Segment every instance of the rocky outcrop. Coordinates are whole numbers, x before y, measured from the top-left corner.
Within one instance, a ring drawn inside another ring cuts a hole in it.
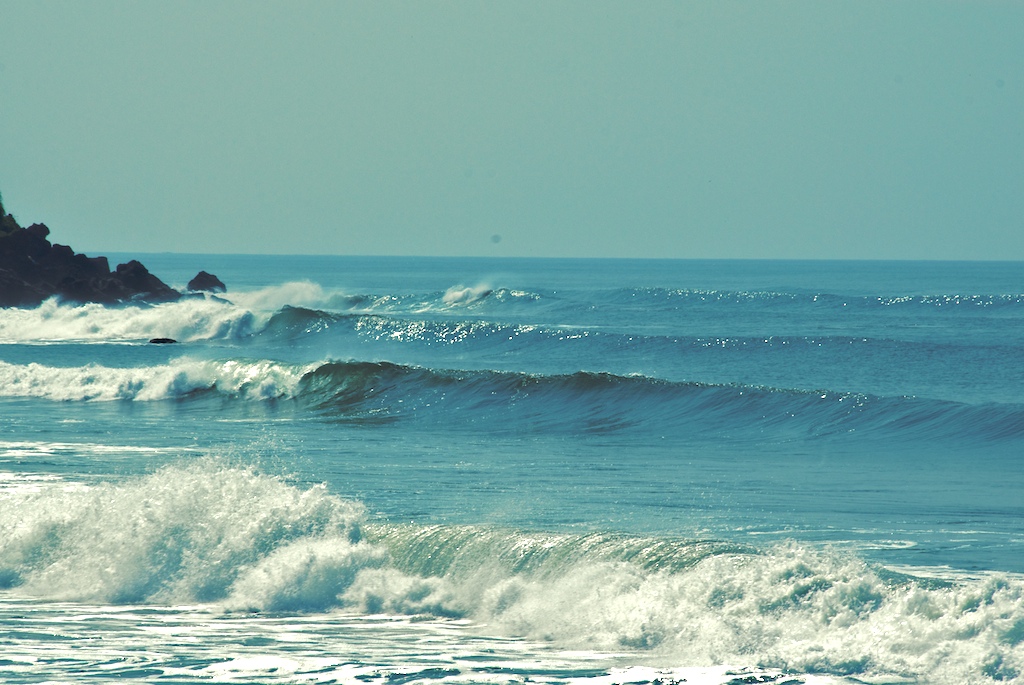
[[[19,226],[14,217],[6,213],[0,202],[0,307],[32,307],[53,296],[72,301],[110,304],[128,302],[165,302],[178,300],[182,295],[148,271],[144,265],[134,260],[119,265],[111,271],[106,257],[90,257],[76,253],[67,245],[53,244],[48,240],[50,230],[43,224],[34,224],[26,228]]]
[[[226,285],[216,276],[205,271],[200,271],[187,285],[187,290],[196,292],[203,291],[217,293],[226,293]]]

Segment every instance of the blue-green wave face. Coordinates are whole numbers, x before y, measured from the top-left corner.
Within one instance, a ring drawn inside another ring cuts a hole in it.
[[[917,397],[880,397],[860,393],[674,381],[637,375],[624,376],[586,371],[553,375],[491,370],[434,369],[383,362],[347,361],[299,364],[263,359],[205,359],[183,356],[155,366],[109,367],[90,364],[78,368],[0,363],[1,396],[32,397],[58,401],[210,402],[236,404],[230,411],[246,412],[238,403],[279,402],[284,410],[315,415],[322,420],[351,423],[404,422],[413,425],[444,423],[450,430],[486,430],[503,433],[662,435],[684,438],[760,439],[767,436],[821,440],[857,433],[864,438],[908,441],[1020,441],[1024,436],[1024,404],[992,403],[980,405]]]

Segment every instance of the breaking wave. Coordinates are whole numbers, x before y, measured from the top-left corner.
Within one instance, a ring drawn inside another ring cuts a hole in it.
[[[82,341],[89,342],[142,341],[157,337],[168,337],[183,341],[244,338],[261,329],[269,315],[264,317],[216,298],[194,298],[168,304],[116,307],[109,307],[97,304],[62,304],[53,298],[34,309],[0,309],[0,342],[19,342]]]
[[[827,437],[847,434],[937,440],[1018,440],[1024,437],[1024,407],[1017,404],[969,404],[924,398],[876,396],[844,392],[668,381],[649,377],[587,372],[553,375],[498,371],[434,369],[383,362],[345,361],[305,364],[239,359],[216,361],[181,357],[161,366],[119,368],[94,365],[62,367],[0,362],[0,396],[41,398],[60,401],[147,401],[199,399],[211,396],[245,401],[290,400],[330,421],[364,422],[424,420],[432,424],[443,416],[445,426],[488,430],[590,433],[642,432],[647,434],[763,438],[767,436]]]
[[[35,342],[76,341],[99,342],[144,341],[159,336],[183,341],[220,340],[241,340],[261,332],[275,319],[274,326],[287,326],[287,319],[296,312],[316,312],[327,321],[336,314],[353,313],[410,313],[449,312],[472,307],[484,302],[528,302],[540,298],[537,294],[505,289],[493,289],[483,286],[450,288],[446,291],[424,294],[400,295],[350,294],[327,290],[312,282],[293,282],[277,286],[220,296],[191,296],[176,302],[151,305],[137,304],[113,307],[96,304],[63,303],[54,297],[33,309],[0,308],[0,342]]]
[[[562,647],[647,652],[695,665],[757,661],[761,667],[873,679],[892,677],[947,683],[1011,681],[1024,672],[1024,580],[996,574],[976,578],[918,579],[868,564],[852,555],[791,543],[757,549],[721,542],[602,533],[576,534],[507,530],[470,526],[423,526],[367,521],[362,504],[333,495],[321,486],[299,488],[283,479],[212,457],[163,468],[148,476],[76,489],[47,486],[0,497],[0,584],[8,591],[34,597],[122,603],[217,603],[227,610],[317,612],[338,608],[361,613],[423,614],[471,619],[492,632],[549,641]]]
[[[249,400],[264,400],[297,396],[305,368],[267,361],[231,360],[219,362],[189,359],[179,359],[169,364],[146,367],[109,367],[93,364],[71,367],[55,367],[36,364],[18,365],[0,362],[0,397],[34,397],[59,401],[106,401],[121,400],[150,401],[188,398],[212,393]]]

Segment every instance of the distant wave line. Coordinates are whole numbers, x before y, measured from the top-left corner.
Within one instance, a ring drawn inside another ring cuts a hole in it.
[[[210,396],[245,401],[290,400],[328,420],[361,423],[444,419],[451,427],[486,427],[490,430],[590,433],[632,432],[681,436],[763,437],[764,433],[796,433],[809,437],[829,437],[853,433],[907,438],[1004,440],[1024,438],[1024,405],[991,403],[976,405],[914,397],[890,397],[815,389],[784,389],[761,386],[673,381],[638,375],[625,376],[591,371],[549,375],[507,371],[435,369],[380,361],[333,361],[309,364],[294,364],[258,359],[203,360],[184,357],[153,367],[114,368],[90,364],[76,368],[0,362],[0,396],[31,397],[61,401],[197,401]]]

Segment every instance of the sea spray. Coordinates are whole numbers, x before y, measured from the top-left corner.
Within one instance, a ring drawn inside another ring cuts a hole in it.
[[[230,301],[250,311],[267,312],[276,311],[286,306],[301,307],[323,307],[328,305],[341,294],[326,291],[321,285],[308,281],[294,281],[279,285],[246,291],[233,292],[230,296]]]
[[[0,500],[0,577],[28,594],[65,599],[118,602],[211,602],[228,597],[237,578],[291,542],[328,540],[341,547],[359,546],[362,505],[329,495],[322,486],[300,490],[278,479],[208,457],[193,462],[169,465],[148,476],[71,491],[55,487]]]
[[[265,360],[235,360],[215,361],[183,357],[166,364],[143,367],[106,367],[93,364],[71,367],[49,367],[38,364],[16,365],[0,361],[0,397],[35,397],[59,401],[105,401],[122,400],[143,401],[176,400],[208,391],[226,396],[258,401],[295,396],[303,376],[316,366],[283,364]]]
[[[340,596],[347,591],[362,571],[382,565],[386,559],[384,549],[335,535],[288,542],[243,570],[233,584],[225,605],[234,609],[285,611],[314,611],[327,609],[346,603]]]
[[[721,542],[605,534],[548,533],[475,527],[368,524],[361,504],[337,497],[321,486],[299,488],[280,478],[210,457],[167,466],[147,476],[71,490],[53,485],[0,498],[0,578],[9,591],[23,595],[67,600],[165,604],[218,602],[227,610],[319,612],[336,608],[363,613],[400,613],[472,619],[485,632],[545,641],[558,646],[650,654],[662,662],[695,666],[731,663],[871,678],[897,676],[946,683],[1014,679],[1024,670],[1024,581],[1000,574],[936,582],[893,573],[848,554],[791,542],[754,549]]]
[[[975,682],[994,669],[1013,678],[1024,670],[1024,579],[993,574],[980,579],[934,582],[889,572],[849,554],[790,542],[755,549],[711,541],[691,541],[602,534],[581,535],[532,533],[468,527],[368,527],[367,538],[389,546],[392,563],[404,570],[429,569],[447,585],[429,588],[427,606],[445,596],[449,605],[500,632],[582,649],[636,649],[658,654],[665,662],[703,665],[744,662],[756,654],[759,665],[798,671],[853,675],[936,676],[934,682]],[[407,576],[396,576],[393,598],[377,582],[374,606],[400,607],[408,586]]]
[[[448,306],[463,306],[472,304],[481,300],[489,296],[494,292],[492,287],[486,284],[478,284],[474,286],[465,286],[461,285],[453,286],[446,290],[442,298],[443,303]]]
[[[158,337],[165,337],[183,341],[245,338],[261,328],[266,317],[217,298],[187,298],[177,302],[154,305],[127,305],[120,307],[107,307],[97,304],[63,304],[52,298],[35,309],[0,309],[0,342],[36,342],[75,341],[92,342],[143,341]]]
[[[243,340],[262,330],[275,312],[285,307],[328,307],[351,308],[354,300],[340,292],[328,292],[318,285],[303,281],[246,291],[233,292],[228,296],[207,295],[186,297],[176,302],[157,304],[130,304],[114,307],[92,304],[65,303],[53,297],[34,309],[0,309],[0,341],[5,342],[94,342],[143,341],[158,337],[191,342],[209,340]]]

